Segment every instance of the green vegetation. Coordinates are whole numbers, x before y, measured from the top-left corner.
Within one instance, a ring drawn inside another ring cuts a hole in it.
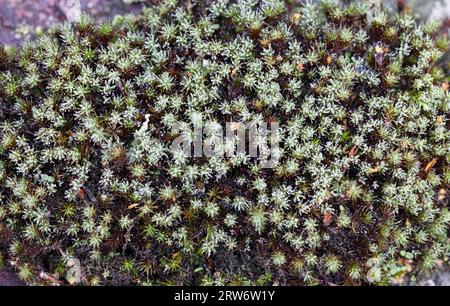
[[[343,7],[326,1],[318,5],[301,5],[282,0],[242,1],[235,5],[226,1],[165,1],[135,17],[125,16],[98,26],[85,15],[80,23],[65,26],[24,45],[14,56],[0,49],[0,264],[13,263],[20,276],[29,283],[50,282],[39,275],[41,271],[64,278],[70,258],[80,259],[84,284],[243,285],[388,284],[410,266],[422,271],[433,267],[436,260],[448,254],[450,213],[448,209],[450,143],[448,75],[437,63],[449,44],[437,35],[434,25],[417,25],[410,15],[394,15],[383,10],[370,17],[370,7],[362,2]],[[218,122],[278,122],[281,129],[280,162],[274,169],[262,169],[255,159],[239,157],[186,158],[169,149],[175,136],[171,129],[179,120],[195,124],[203,120]]]

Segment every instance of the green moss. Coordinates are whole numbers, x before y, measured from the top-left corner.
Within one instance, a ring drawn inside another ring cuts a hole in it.
[[[281,283],[286,284],[385,284],[406,271],[401,263],[405,261],[425,270],[434,266],[436,260],[448,254],[450,215],[448,211],[449,153],[449,112],[448,77],[438,63],[448,44],[436,34],[436,26],[417,26],[411,16],[381,12],[369,19],[370,9],[362,2],[343,7],[328,1],[318,5],[295,5],[288,1],[242,1],[239,5],[215,0],[206,7],[199,5],[186,6],[183,1],[161,1],[160,5],[148,8],[139,16],[119,16],[111,23],[97,25],[85,15],[78,24],[64,26],[25,45],[14,53],[0,50],[0,255],[17,263],[21,278],[31,283],[42,282],[36,271],[61,272],[68,258],[78,258],[90,284],[237,285]],[[245,122],[277,122],[281,128],[279,164],[273,168],[262,168],[256,159],[239,157],[185,158],[169,148],[178,134],[171,129],[179,120],[194,125],[202,121]]]

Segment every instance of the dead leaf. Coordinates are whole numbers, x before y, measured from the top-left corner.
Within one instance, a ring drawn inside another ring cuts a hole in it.
[[[80,188],[78,192],[79,195],[81,200],[84,200],[86,195],[86,193],[84,189],[82,188]]]
[[[234,77],[238,71],[238,67],[236,67],[230,71],[232,72],[230,73],[231,77]]]
[[[434,157],[426,166],[424,170],[426,171],[424,172],[428,172],[433,168],[437,161]]]
[[[358,150],[356,146],[353,146],[349,152],[349,157],[354,157],[356,154]]]
[[[135,203],[136,204],[132,204],[128,206],[128,210],[129,208],[130,210],[139,206],[139,204]]]
[[[206,258],[207,262],[207,266],[209,270],[212,270],[213,266],[213,263],[211,258],[209,257]]]
[[[327,211],[324,214],[323,218],[323,222],[325,226],[329,226],[332,223],[333,219],[333,214],[331,212]]]

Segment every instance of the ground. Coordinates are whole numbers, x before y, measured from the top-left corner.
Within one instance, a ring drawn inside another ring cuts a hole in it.
[[[99,20],[110,18],[118,14],[138,12],[141,6],[140,4],[125,4],[123,0],[4,0],[0,0],[0,44],[17,46],[24,40],[33,38],[36,31],[43,29],[47,29],[70,18],[71,11],[70,7],[79,1],[82,10]]]
[[[17,286],[24,285],[24,284],[14,273],[6,271],[0,271],[0,286]]]

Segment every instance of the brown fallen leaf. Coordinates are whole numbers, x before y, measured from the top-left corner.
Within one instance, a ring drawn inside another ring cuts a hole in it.
[[[324,214],[323,218],[323,222],[325,226],[329,226],[332,223],[333,219],[333,214],[331,212],[327,211]]]
[[[356,154],[358,150],[356,147],[357,146],[353,146],[349,152],[349,157],[354,157]]]
[[[433,168],[437,161],[434,157],[426,166],[424,170],[426,171],[424,172],[428,172]]]
[[[136,204],[132,204],[128,206],[128,210],[129,208],[130,210],[139,206],[139,204],[135,203]]]
[[[213,263],[211,258],[209,257],[206,258],[207,264],[207,266],[209,270],[212,270],[213,266]]]
[[[232,72],[230,73],[231,77],[234,77],[237,73],[239,68],[237,67],[236,67],[230,71]]]
[[[82,188],[80,188],[78,192],[80,199],[83,200],[85,199],[86,193],[84,189]]]

